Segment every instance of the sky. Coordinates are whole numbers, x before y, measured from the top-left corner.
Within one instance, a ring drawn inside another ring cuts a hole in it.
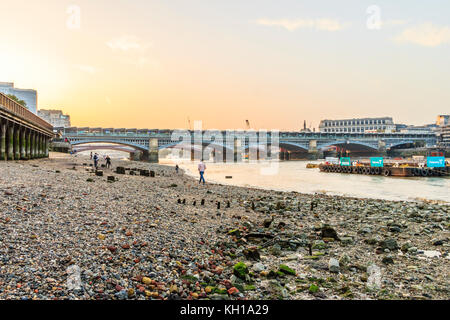
[[[437,114],[450,114],[450,1],[392,0],[317,0],[313,1],[293,0],[107,0],[18,0],[12,1],[0,0],[0,82],[15,82],[16,87],[38,89],[38,109],[60,109],[70,115],[73,126],[147,128],[189,128],[189,121],[201,120],[204,129],[244,129],[246,119],[254,129],[300,130],[306,120],[307,126],[318,127],[320,120],[361,117],[393,116],[395,122],[418,125],[435,122]]]

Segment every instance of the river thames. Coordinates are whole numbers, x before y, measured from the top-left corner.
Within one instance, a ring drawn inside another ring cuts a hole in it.
[[[306,163],[321,163],[318,161],[280,161],[276,170],[276,164],[271,164],[267,162],[253,163],[206,163],[207,168],[205,176],[207,181],[247,187],[253,187],[283,191],[293,191],[305,193],[325,193],[331,195],[339,195],[362,198],[373,198],[391,200],[411,201],[418,200],[433,200],[450,202],[450,178],[436,177],[423,178],[409,177],[409,178],[357,175],[337,173],[321,173],[318,168],[312,169],[306,169]],[[188,161],[179,162],[180,167],[186,170],[188,174],[198,176],[197,163]],[[161,159],[162,164],[174,164],[168,160]],[[264,171],[274,171],[273,174],[264,174]],[[233,176],[228,180],[226,176]]]

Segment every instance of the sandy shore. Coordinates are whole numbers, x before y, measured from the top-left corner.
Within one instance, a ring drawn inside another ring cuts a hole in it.
[[[0,162],[0,299],[449,299],[449,249],[450,205],[419,202],[400,202],[269,191],[214,184],[200,185],[192,178],[175,172],[173,167],[115,160],[112,165],[155,170],[156,178],[117,174],[107,169],[101,178],[91,172],[89,159],[51,153],[51,158],[27,162]],[[114,175],[119,181],[107,182],[109,175]]]

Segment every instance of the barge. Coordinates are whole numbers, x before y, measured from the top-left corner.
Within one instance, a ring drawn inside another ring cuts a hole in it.
[[[328,172],[341,173],[354,174],[377,175],[389,176],[404,177],[437,177],[450,176],[450,166],[430,168],[428,167],[404,166],[398,166],[400,167],[386,165],[382,167],[373,167],[365,165],[355,165],[345,166],[338,164],[320,164],[319,168],[321,172]]]

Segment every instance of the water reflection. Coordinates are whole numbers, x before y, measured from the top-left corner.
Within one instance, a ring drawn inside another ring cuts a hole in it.
[[[355,197],[384,199],[391,200],[436,200],[450,202],[450,178],[441,178],[433,177],[427,178],[413,177],[409,178],[401,177],[394,177],[374,176],[334,173],[323,173],[316,169],[306,169],[307,161],[289,161],[280,163],[276,174],[270,175],[261,175],[261,167],[267,167],[268,163],[235,163],[231,164],[223,163],[207,163],[207,168],[205,176],[208,180],[224,184],[230,184],[242,186],[247,186],[284,191],[294,191],[306,193],[314,193],[318,192],[336,195],[343,195]],[[189,161],[183,161],[179,163],[180,167],[186,169],[192,176],[197,176],[197,164]],[[163,163],[173,164],[172,160],[162,160]],[[226,179],[225,176],[232,176],[232,179]]]

